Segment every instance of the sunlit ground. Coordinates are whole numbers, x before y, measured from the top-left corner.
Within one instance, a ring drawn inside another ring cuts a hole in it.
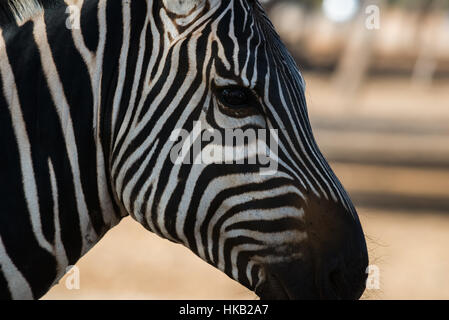
[[[79,290],[68,290],[65,285],[65,278],[45,296],[45,299],[257,299],[254,294],[195,256],[183,247],[159,238],[146,231],[132,220],[126,219],[120,226],[114,229],[89,253],[78,263],[81,279]],[[447,247],[449,240],[449,219],[436,215],[420,214],[410,215],[401,213],[383,212],[361,209],[361,218],[367,235],[372,264],[378,265],[380,269],[380,290],[367,290],[364,298],[371,299],[449,299],[449,293],[447,289],[449,285],[449,251]]]

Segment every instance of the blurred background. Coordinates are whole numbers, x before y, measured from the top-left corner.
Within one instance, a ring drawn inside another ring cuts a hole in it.
[[[275,26],[297,61],[307,83],[307,97],[311,122],[318,144],[355,202],[367,237],[371,264],[379,269],[379,287],[365,291],[364,299],[449,299],[449,0],[289,0],[263,1]],[[50,299],[256,299],[255,295],[199,259],[184,248],[152,235],[130,219],[126,219],[78,263],[81,279],[79,290],[67,290],[64,279],[44,297]]]

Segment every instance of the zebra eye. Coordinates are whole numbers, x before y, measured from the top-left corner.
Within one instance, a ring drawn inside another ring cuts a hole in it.
[[[220,99],[227,107],[234,108],[238,108],[247,107],[250,102],[250,96],[245,88],[233,87],[229,87],[231,88],[226,88],[222,89],[220,93],[219,92]]]

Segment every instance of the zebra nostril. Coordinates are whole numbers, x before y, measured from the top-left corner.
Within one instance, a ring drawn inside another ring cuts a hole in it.
[[[366,277],[364,271],[360,268],[358,263],[352,263],[355,265],[348,265],[342,260],[337,260],[326,270],[331,270],[323,274],[324,280],[321,291],[321,296],[326,297],[326,299],[358,299],[364,293]]]

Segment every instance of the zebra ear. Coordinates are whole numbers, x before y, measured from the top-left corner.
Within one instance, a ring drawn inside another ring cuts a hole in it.
[[[188,15],[197,9],[202,7],[206,4],[206,0],[163,0],[163,3],[167,11],[171,13],[175,14],[179,16],[186,16]]]

